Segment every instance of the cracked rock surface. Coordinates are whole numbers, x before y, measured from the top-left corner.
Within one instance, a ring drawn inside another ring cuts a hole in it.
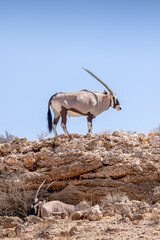
[[[24,177],[29,187],[29,191],[35,192],[45,178],[46,182],[42,188],[46,188],[48,184],[54,180],[58,180],[51,187],[49,192],[44,196],[51,200],[59,200],[71,204],[77,204],[83,200],[89,200],[96,204],[102,198],[107,194],[118,191],[126,194],[129,199],[150,202],[155,202],[159,200],[160,196],[160,133],[140,134],[132,134],[121,132],[115,132],[98,135],[85,136],[76,134],[68,136],[62,135],[44,140],[40,141],[27,141],[27,139],[15,139],[9,143],[0,144],[0,187],[2,191],[2,182],[9,178],[11,179],[18,175]]]

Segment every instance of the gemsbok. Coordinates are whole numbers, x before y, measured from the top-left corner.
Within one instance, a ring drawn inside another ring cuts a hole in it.
[[[36,193],[33,203],[32,203],[29,215],[32,216],[32,215],[44,218],[45,217],[47,217],[55,213],[63,213],[69,215],[75,211],[75,206],[73,205],[67,204],[57,200],[49,201],[48,202],[45,200],[42,201],[42,199],[44,195],[52,184],[56,182],[57,181],[54,181],[50,184],[48,186],[45,190],[43,194],[42,194],[38,197],[40,191],[46,180],[44,180],[39,187]]]
[[[54,135],[56,136],[57,134],[56,127],[58,122],[61,116],[61,126],[65,134],[69,134],[66,127],[67,115],[69,116],[76,117],[86,116],[87,117],[88,125],[88,133],[92,133],[92,119],[106,110],[110,107],[110,106],[118,111],[122,109],[117,97],[107,85],[90,71],[86,69],[83,70],[85,70],[95,78],[102,84],[104,85],[109,92],[104,91],[104,93],[100,93],[94,92],[88,90],[84,90],[77,92],[72,93],[68,92],[62,92],[54,94],[50,99],[48,105],[48,126],[49,132],[54,131]],[[54,119],[52,123],[52,117],[50,108],[51,108],[54,114]]]

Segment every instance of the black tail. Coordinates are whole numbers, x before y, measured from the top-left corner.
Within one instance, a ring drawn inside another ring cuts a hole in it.
[[[47,117],[48,121],[48,127],[50,133],[52,130],[52,117],[50,109],[50,102],[49,100],[48,107],[48,113]]]

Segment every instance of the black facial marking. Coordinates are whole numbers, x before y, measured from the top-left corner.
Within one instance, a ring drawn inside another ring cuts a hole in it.
[[[116,99],[116,106],[119,105],[120,105],[120,104],[117,98]]]
[[[34,207],[32,207],[29,212],[29,215],[35,215],[35,211]]]
[[[120,104],[118,100],[117,97],[114,96],[113,98],[114,106],[115,108],[117,105],[121,105]]]

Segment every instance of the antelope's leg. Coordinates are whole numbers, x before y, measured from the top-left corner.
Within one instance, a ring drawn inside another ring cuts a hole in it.
[[[90,112],[87,117],[88,125],[88,133],[92,133],[92,122],[93,116]]]
[[[55,114],[54,115],[54,119],[52,125],[54,133],[54,136],[58,135],[57,134],[56,127],[58,123],[60,116],[61,115]]]
[[[61,112],[61,116],[62,120],[61,122],[61,126],[65,134],[69,134],[66,127],[67,117],[67,109],[65,108],[63,108]]]

